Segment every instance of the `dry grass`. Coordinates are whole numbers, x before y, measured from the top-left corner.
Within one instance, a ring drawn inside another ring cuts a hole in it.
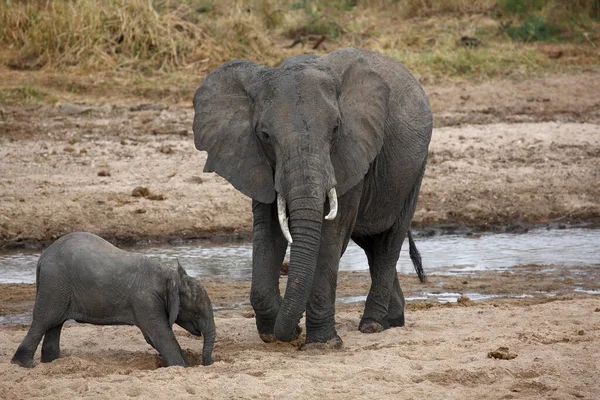
[[[87,97],[150,98],[165,101],[188,101],[201,78],[210,70],[228,60],[242,58],[274,66],[289,55],[312,51],[317,39],[325,35],[325,40],[316,52],[322,53],[340,47],[351,45],[379,50],[401,60],[425,83],[436,83],[451,80],[480,80],[505,76],[527,76],[549,71],[560,71],[598,64],[599,24],[594,16],[596,0],[579,0],[567,3],[556,0],[435,0],[169,0],[21,0],[0,0],[0,102],[46,102],[58,99],[81,100]],[[557,41],[570,41],[569,57],[549,58],[553,51],[547,47],[508,38],[506,25],[527,31],[530,25],[521,25],[532,14],[561,28],[561,34],[572,33],[571,37],[559,37]],[[477,37],[482,44],[475,48],[466,48],[458,41],[462,36]],[[301,38],[304,44],[288,48],[294,38]],[[44,96],[27,95],[32,87]]]

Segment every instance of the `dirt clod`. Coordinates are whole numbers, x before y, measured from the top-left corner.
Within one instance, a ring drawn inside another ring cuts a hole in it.
[[[492,358],[505,360],[509,360],[513,359],[517,357],[517,354],[515,353],[510,352],[508,347],[500,347],[496,350],[488,352],[488,358]]]
[[[137,186],[139,187],[134,188],[132,192],[132,196],[135,197],[147,197],[149,196],[151,192],[150,191],[147,187],[141,186]]]
[[[110,177],[111,175],[111,173],[109,171],[105,170],[100,170],[97,175],[100,177]]]
[[[288,261],[284,261],[282,264],[280,272],[280,275],[284,276],[288,275],[289,269],[289,263]]]

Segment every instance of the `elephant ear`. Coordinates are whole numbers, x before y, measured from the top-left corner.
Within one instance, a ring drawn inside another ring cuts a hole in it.
[[[253,132],[251,117],[253,103],[248,92],[258,72],[267,68],[247,61],[233,61],[224,64],[208,75],[194,95],[194,107],[195,113],[193,127],[195,148],[207,151],[208,156],[203,172],[215,172],[227,180],[237,189],[249,197],[264,203],[272,203],[275,199],[273,173]]]
[[[180,305],[180,293],[179,293],[182,280],[182,270],[184,275],[185,272],[177,259],[177,270],[169,268],[167,275],[167,310],[168,316],[169,326],[172,326],[175,322],[179,313]]]
[[[324,58],[334,72],[341,72],[341,89],[338,102],[341,116],[341,123],[335,143],[332,150],[332,162],[336,175],[338,195],[342,195],[361,181],[368,171],[371,164],[383,146],[385,121],[387,117],[390,88],[381,76],[371,68],[366,58],[356,49],[345,49],[331,54],[331,60]]]

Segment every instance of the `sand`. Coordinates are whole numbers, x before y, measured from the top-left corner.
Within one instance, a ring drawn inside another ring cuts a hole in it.
[[[490,271],[471,276],[430,276],[428,282],[420,285],[414,275],[399,275],[406,297],[423,292],[475,292],[499,297],[481,302],[472,301],[463,294],[456,303],[414,301],[407,304],[407,326],[369,335],[356,330],[365,303],[337,303],[337,331],[345,342],[341,350],[301,350],[298,343],[264,344],[257,335],[253,312],[248,304],[249,282],[205,278],[203,282],[214,304],[218,336],[213,355],[214,364],[208,367],[200,366],[202,341],[176,326],[175,332],[193,366],[186,369],[178,367],[164,368],[161,360],[135,327],[98,326],[68,323],[63,330],[61,358],[49,364],[39,364],[39,350],[34,369],[25,369],[8,362],[26,332],[27,325],[18,322],[0,326],[0,399],[55,398],[91,398],[108,399],[134,397],[142,399],[163,398],[311,398],[315,396],[337,399],[358,398],[488,398],[492,399],[523,398],[595,398],[600,387],[597,377],[600,346],[600,299],[596,296],[574,291],[581,285],[591,292],[600,290],[600,270],[596,267],[531,266],[516,267],[509,272]],[[0,297],[3,313],[31,313],[35,285],[4,285]],[[368,291],[369,279],[366,272],[344,272],[340,274],[338,298],[363,294]],[[508,360],[489,358],[487,354],[505,346],[515,358]]]
[[[163,398],[315,398],[401,398],[408,399],[439,398],[450,399],[597,398],[600,388],[598,377],[600,345],[600,301],[584,297],[534,305],[514,304],[483,304],[472,307],[458,306],[407,311],[407,327],[391,329],[378,334],[366,335],[357,330],[360,308],[347,309],[337,313],[337,330],[344,340],[343,350],[302,351],[290,344],[264,344],[256,333],[253,319],[238,315],[216,316],[218,340],[214,353],[214,364],[208,367],[198,365],[185,369],[180,367],[160,368],[160,360],[135,327],[98,327],[79,325],[65,327],[63,335],[63,357],[50,364],[39,364],[30,370],[7,363],[23,335],[23,329],[0,329],[0,399],[55,398],[89,398],[108,399],[134,397],[142,399]],[[177,327],[177,337],[191,359],[197,363],[201,353],[201,342]],[[507,346],[517,357],[511,360],[488,358],[488,352]]]

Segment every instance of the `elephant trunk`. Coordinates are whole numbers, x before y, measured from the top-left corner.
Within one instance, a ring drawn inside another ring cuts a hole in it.
[[[214,319],[212,319],[205,324],[206,326],[202,331],[203,339],[202,364],[205,366],[212,364],[212,353],[216,336],[216,330],[215,326]]]
[[[285,295],[276,320],[274,332],[277,339],[284,341],[291,341],[296,333],[296,328],[306,308],[307,301],[312,288],[319,253],[325,196],[326,189],[324,185],[305,184],[293,188],[288,195],[288,200],[290,231],[294,242],[291,246],[289,272]]]

